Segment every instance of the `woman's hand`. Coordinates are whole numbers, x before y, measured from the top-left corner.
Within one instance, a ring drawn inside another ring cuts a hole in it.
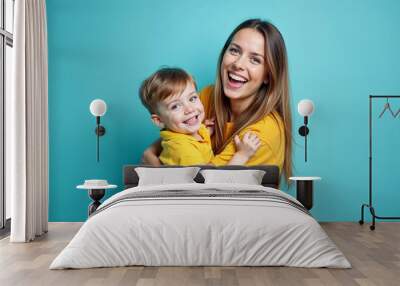
[[[207,128],[210,134],[210,136],[212,136],[214,132],[215,128],[214,129],[215,122],[215,118],[209,118],[211,119],[206,119],[204,120],[204,124]]]
[[[142,156],[141,160],[143,164],[147,165],[160,166],[162,165],[161,162],[158,157],[161,152],[161,139],[159,139],[156,141],[145,150]]]
[[[248,159],[255,154],[255,153],[261,145],[261,142],[257,135],[251,132],[246,132],[248,133],[245,133],[241,141],[239,137],[237,134],[234,138],[235,146],[236,144],[237,153],[244,156],[248,158]]]

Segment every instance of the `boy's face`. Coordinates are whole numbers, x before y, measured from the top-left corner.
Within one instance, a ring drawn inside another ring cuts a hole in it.
[[[159,102],[157,105],[158,114],[152,114],[152,119],[154,123],[160,127],[165,126],[166,129],[179,133],[187,134],[191,135],[197,133],[204,118],[204,108],[193,84],[194,83],[188,82],[185,89],[179,94],[172,95],[164,100]]]

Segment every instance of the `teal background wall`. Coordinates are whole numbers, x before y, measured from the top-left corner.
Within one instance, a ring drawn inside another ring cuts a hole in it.
[[[251,1],[173,0],[165,1],[47,0],[49,60],[50,180],[49,221],[82,221],[86,219],[89,200],[86,192],[74,188],[86,179],[103,178],[122,187],[122,168],[124,164],[138,163],[143,150],[158,136],[158,131],[151,123],[146,110],[141,106],[137,93],[141,80],[162,65],[183,67],[195,76],[199,87],[212,83],[215,75],[217,58],[224,42],[235,26],[245,19],[257,17],[269,20],[279,28],[285,38],[289,57],[295,147],[294,154],[295,174],[322,176],[322,181],[316,182],[313,214],[319,221],[355,221],[359,220],[360,204],[368,200],[368,94],[400,94],[400,1],[347,0],[329,1],[316,0],[300,1],[269,0]],[[374,104],[375,155],[374,168],[375,205],[379,215],[399,215],[400,195],[398,173],[400,119],[376,119],[385,102],[379,101]],[[296,132],[303,120],[297,113],[297,102],[306,97],[314,101],[316,109],[310,120],[309,161],[304,163],[304,142]],[[101,140],[101,162],[96,162],[95,118],[89,113],[89,104],[95,97],[107,101],[108,110],[102,121],[107,133]],[[391,103],[396,111],[400,107],[400,100]],[[294,194],[294,186],[284,190]]]

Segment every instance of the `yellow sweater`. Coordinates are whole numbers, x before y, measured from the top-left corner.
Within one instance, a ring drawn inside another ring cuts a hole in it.
[[[283,166],[285,149],[284,125],[280,115],[276,112],[267,115],[259,121],[246,127],[238,134],[241,139],[246,132],[250,131],[256,134],[261,141],[262,144],[255,154],[250,158],[246,165],[277,165],[281,171]],[[215,165],[225,165],[230,161],[236,150],[232,139],[221,152],[213,157],[211,163]],[[206,118],[209,118],[210,110],[212,106],[213,86],[206,86],[200,93],[200,97],[205,109]],[[232,134],[233,128],[233,122],[227,122],[225,128],[225,140]]]
[[[214,155],[212,150],[210,136],[207,128],[202,124],[198,132],[202,139],[200,141],[191,135],[179,133],[167,130],[160,131],[162,151],[159,158],[164,165],[181,165],[185,166],[190,165],[196,165],[209,164]]]

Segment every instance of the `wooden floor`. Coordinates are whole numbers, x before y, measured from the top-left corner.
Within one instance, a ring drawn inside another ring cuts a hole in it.
[[[241,285],[257,286],[266,285],[361,285],[380,285],[385,286],[400,285],[400,223],[378,223],[375,231],[370,231],[367,225],[360,226],[356,223],[322,223],[323,227],[332,239],[344,253],[354,267],[348,270],[332,269],[312,269],[281,267],[130,267],[77,270],[48,270],[49,265],[55,257],[66,245],[80,227],[81,223],[49,223],[49,233],[43,237],[27,244],[10,244],[8,237],[0,241],[0,286],[35,285],[71,286],[80,285],[131,285],[142,286],[165,285],[169,286],[190,285],[224,285],[228,286]]]

